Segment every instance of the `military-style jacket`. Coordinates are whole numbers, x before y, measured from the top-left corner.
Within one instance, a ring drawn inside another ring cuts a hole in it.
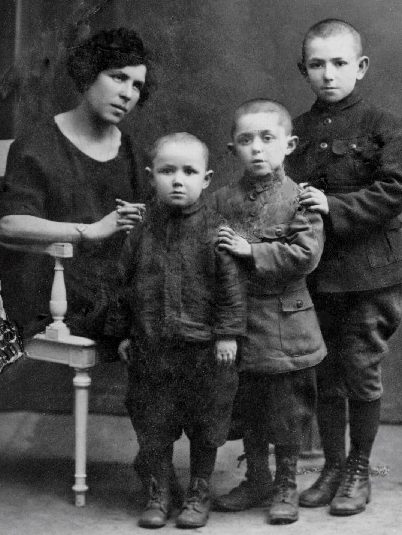
[[[119,281],[118,302],[111,304],[104,333],[122,338],[130,336],[135,343],[144,349],[183,342],[208,342],[220,338],[233,338],[245,334],[245,300],[237,264],[230,255],[216,248],[217,232],[222,219],[201,201],[184,210],[171,210],[167,207],[155,204],[148,209],[144,224],[138,226],[129,235],[123,247],[118,270]]]
[[[312,279],[318,292],[342,292],[368,290],[389,286],[402,282],[402,167],[402,121],[391,115],[363,102],[356,91],[340,102],[329,104],[317,101],[310,111],[297,118],[294,123],[294,133],[299,136],[300,142],[294,153],[287,159],[287,167],[292,176],[298,183],[307,182],[323,191],[328,196],[329,215],[325,218],[326,242],[322,260]]]
[[[221,213],[231,227],[251,243],[252,258],[241,262],[247,277],[247,334],[242,347],[240,369],[255,372],[282,373],[313,366],[322,360],[326,351],[311,298],[306,285],[306,276],[317,267],[323,248],[323,226],[321,216],[303,210],[298,201],[299,187],[289,178],[280,173],[277,177],[270,175],[256,179],[245,175],[239,182],[230,184],[213,193],[212,203],[215,209]]]

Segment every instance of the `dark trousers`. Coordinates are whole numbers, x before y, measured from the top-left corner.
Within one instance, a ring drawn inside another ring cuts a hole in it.
[[[297,448],[301,445],[304,433],[310,422],[315,409],[316,395],[316,385],[315,368],[313,367],[289,373],[273,374],[242,372],[240,376],[239,386],[235,401],[232,420],[230,440],[248,436],[258,437],[261,443],[271,443],[277,445],[293,445]]]
[[[388,340],[400,324],[402,309],[402,284],[396,286],[371,291],[327,294],[316,294],[314,301],[321,328],[328,350],[328,355],[317,367],[318,398],[323,399],[338,397],[346,397],[357,400],[372,401],[380,398],[383,392],[381,377],[381,360],[388,350]]]
[[[141,450],[141,456],[148,457],[152,472],[152,459],[156,459],[161,452],[169,450],[170,445],[179,438],[184,430],[190,440],[193,450],[198,452],[198,457],[202,457],[200,451],[204,448],[208,450],[215,449],[224,444],[229,430],[232,407],[238,384],[238,376],[236,367],[224,367],[216,363],[211,344],[183,344],[175,346],[138,354],[128,373],[128,389],[126,404]]]

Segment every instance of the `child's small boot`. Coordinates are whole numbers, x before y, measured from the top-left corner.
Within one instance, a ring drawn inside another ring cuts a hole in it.
[[[328,400],[321,400],[318,405],[318,420],[320,431],[321,440],[325,457],[325,465],[318,479],[314,482],[312,486],[300,493],[299,504],[304,507],[322,507],[330,504],[338,489],[341,481],[346,458],[345,449],[346,409],[346,401],[342,398],[331,398]]]
[[[140,451],[135,458],[133,463],[133,467],[141,482],[143,489],[148,492],[150,484],[151,478],[149,469],[147,464]],[[170,490],[172,499],[172,503],[174,507],[181,507],[183,501],[184,493],[178,479],[172,463],[170,471]]]
[[[207,522],[211,505],[209,487],[208,481],[204,479],[195,477],[191,479],[190,485],[183,504],[181,512],[177,518],[176,522],[176,526],[180,528],[197,528],[205,526]]]
[[[138,523],[141,527],[153,529],[163,527],[166,523],[170,515],[172,507],[171,492],[170,494],[169,482],[168,478],[162,479],[158,482],[152,475],[150,478],[149,495],[149,499],[145,508],[141,515]]]
[[[318,478],[311,487],[300,493],[299,504],[304,507],[320,507],[330,504],[339,487],[342,477],[344,462],[334,462],[332,463],[327,461],[324,466]]]
[[[330,514],[338,516],[347,516],[360,513],[364,511],[371,497],[371,485],[369,471],[369,458],[363,455],[352,451],[349,456],[346,462],[345,468],[343,472],[341,482],[335,496],[332,501],[330,507]]]
[[[269,509],[269,515],[268,519],[271,524],[286,524],[294,522],[298,520],[298,495],[296,481],[297,455],[287,455],[278,451],[278,446],[276,449],[276,471],[273,489],[273,494],[272,503]]]
[[[242,481],[239,485],[231,490],[228,494],[215,498],[214,505],[215,510],[227,512],[235,512],[244,510],[261,505],[269,498],[272,492],[272,476],[269,467],[269,444],[267,443],[262,447],[256,448],[246,439],[244,439],[245,454],[247,463],[246,479]]]

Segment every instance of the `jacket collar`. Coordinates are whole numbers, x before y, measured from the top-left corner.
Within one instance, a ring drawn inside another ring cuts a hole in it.
[[[338,102],[332,103],[328,103],[323,101],[317,100],[313,105],[311,109],[314,111],[322,113],[323,112],[330,112],[335,113],[341,111],[354,105],[361,101],[362,99],[356,87],[351,93],[342,100]]]
[[[156,200],[155,203],[155,207],[157,211],[165,215],[165,217],[171,217],[175,218],[186,217],[195,213],[199,211],[202,207],[204,205],[203,196],[195,202],[195,203],[189,206],[182,208],[171,207],[164,204],[160,203]]]
[[[246,172],[240,180],[242,188],[248,192],[255,192],[258,194],[262,192],[267,190],[271,190],[275,189],[285,181],[286,177],[283,168],[274,173],[270,173],[264,176],[260,177],[256,177],[251,175]]]

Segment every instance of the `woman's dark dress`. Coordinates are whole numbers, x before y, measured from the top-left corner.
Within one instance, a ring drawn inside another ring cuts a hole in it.
[[[117,197],[134,203],[143,200],[142,182],[139,178],[139,167],[130,137],[122,133],[121,144],[117,157],[105,162],[95,160],[83,153],[62,134],[55,122],[51,120],[39,126],[35,136],[23,136],[11,144],[0,201],[0,217],[8,215],[29,215],[60,222],[94,223],[115,209]],[[108,294],[115,275],[116,264],[125,235],[121,233],[97,243],[84,242],[75,246],[73,259],[65,261],[65,274],[68,298],[67,322],[74,333],[99,339],[103,330],[103,315]],[[53,270],[53,259],[33,254],[18,253],[2,248],[0,252],[0,277],[2,281],[4,303],[10,317],[24,327],[24,336],[27,337],[40,330],[49,320],[48,308]]]

